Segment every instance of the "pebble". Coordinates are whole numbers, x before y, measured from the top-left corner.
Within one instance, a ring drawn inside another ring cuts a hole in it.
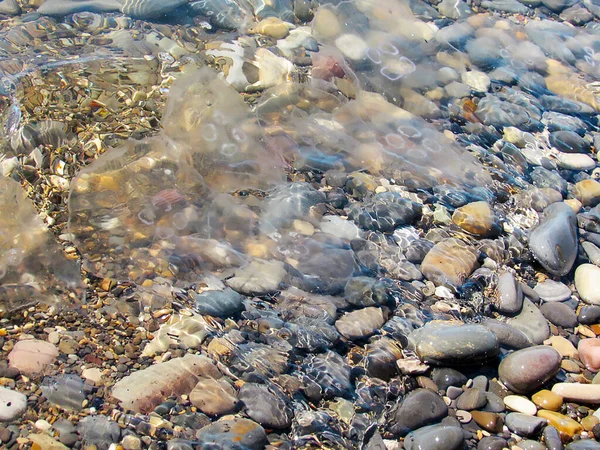
[[[552,388],[552,392],[563,397],[565,400],[584,403],[596,404],[600,403],[600,384],[563,383],[557,383]]]
[[[566,447],[566,450],[600,450],[600,443],[592,439],[582,439],[580,440],[569,443]]]
[[[508,447],[506,440],[498,436],[487,436],[480,440],[477,446],[477,450],[502,450]]]
[[[373,307],[367,307],[362,309],[345,313],[335,322],[335,327],[340,334],[348,339],[353,340],[365,338],[374,334],[386,322],[386,318],[382,309]]]
[[[423,449],[434,450],[456,450],[461,449],[464,441],[463,433],[461,429],[457,427],[440,425],[431,425],[419,429],[409,434],[404,441],[404,446],[405,450],[419,450]]]
[[[508,324],[495,319],[486,318],[480,323],[490,329],[496,336],[501,346],[516,349],[520,349],[528,347],[532,345],[528,337],[521,331]]]
[[[550,330],[547,321],[537,306],[529,300],[526,297],[523,302],[523,307],[520,313],[514,317],[508,318],[507,323],[511,326],[524,333],[533,344],[542,344],[550,335]]]
[[[600,267],[590,264],[582,264],[576,268],[574,280],[576,289],[581,299],[590,304],[600,305]]]
[[[414,344],[418,356],[424,363],[435,365],[447,365],[451,366],[492,360],[498,356],[499,346],[496,336],[486,327],[476,324],[456,325],[445,323],[434,323],[430,322],[423,327],[413,332],[409,338]]]
[[[202,445],[209,446],[217,446],[227,448],[237,448],[242,446],[251,450],[263,450],[267,442],[267,437],[264,428],[252,420],[241,418],[236,418],[232,419],[223,419],[201,428],[195,435]]]
[[[272,429],[281,429],[289,427],[293,416],[288,404],[289,400],[285,398],[282,392],[276,388],[270,388],[266,386],[254,383],[245,383],[239,391],[239,400],[244,403],[246,410],[246,414],[253,420],[265,427]]]
[[[589,306],[585,305],[580,308],[578,315],[578,320],[580,324],[586,325],[590,325],[600,323],[600,306],[594,306],[596,305]]]
[[[14,367],[24,374],[35,374],[41,372],[45,368],[54,362],[57,357],[59,352],[56,346],[48,342],[35,339],[18,341],[8,356],[9,363],[10,367]]]
[[[212,290],[203,292],[195,296],[196,303],[196,307],[199,313],[205,315],[209,315],[215,317],[226,317],[231,316],[243,310],[243,301],[244,297],[233,290],[228,288],[224,290]]]
[[[553,348],[545,346],[535,346],[529,348],[518,350],[505,357],[499,365],[498,372],[500,378],[506,386],[514,392],[522,394],[526,394],[532,392],[549,380],[558,372],[562,358],[560,354]]]
[[[579,423],[569,417],[554,411],[538,410],[537,416],[548,420],[549,424],[557,429],[562,437],[565,439],[572,439],[574,435],[580,433],[583,429]]]
[[[544,441],[546,445],[549,450],[563,450],[562,440],[558,431],[554,426],[549,425],[544,428],[543,435]]]
[[[553,275],[564,276],[570,271],[576,258],[578,245],[577,238],[577,220],[572,208],[563,202],[550,205],[544,212],[544,216],[539,225],[530,233],[529,242],[529,246],[535,257],[545,269]]]
[[[459,396],[456,402],[456,407],[461,410],[470,411],[477,409],[483,408],[487,402],[487,399],[484,391],[476,388],[467,388],[462,395]]]
[[[4,387],[0,387],[0,421],[5,422],[9,422],[16,419],[22,415],[27,408],[27,397],[21,393]]]
[[[598,181],[591,179],[586,179],[579,182],[575,184],[574,196],[585,206],[595,206],[600,203],[600,184]]]
[[[209,358],[199,355],[188,354],[183,357],[174,358],[166,362],[159,363],[142,370],[136,371],[118,381],[112,388],[112,396],[119,400],[122,406],[135,412],[150,412],[167,397],[171,395],[189,394],[195,386],[200,376],[205,376],[217,379],[222,376]]]
[[[511,431],[519,435],[519,436],[530,437],[538,435],[542,428],[546,426],[547,422],[544,419],[530,415],[519,413],[508,413],[505,418],[505,424]]]
[[[561,354],[562,357],[573,358],[577,357],[577,350],[571,341],[561,336],[551,336],[548,340],[544,341],[544,345],[550,345]]]
[[[389,426],[390,432],[397,436],[404,436],[412,431],[427,425],[441,421],[448,413],[448,408],[444,401],[437,393],[427,389],[416,389],[408,394],[403,400],[396,411]]]
[[[437,285],[451,284],[452,285],[461,285],[466,279],[477,267],[477,256],[475,250],[464,242],[454,238],[450,238],[436,244],[426,255],[421,264],[421,271],[428,280],[432,281]]]
[[[236,271],[233,277],[227,280],[227,284],[234,290],[241,294],[254,296],[255,295],[263,295],[276,292],[281,289],[283,281],[285,280],[287,273],[282,262],[274,260],[272,261],[263,261],[255,260],[245,267]]]
[[[523,302],[523,293],[520,284],[515,279],[511,272],[504,272],[499,275],[497,288],[498,290],[498,295],[497,300],[494,305],[495,309],[502,314],[515,314],[522,310]]]
[[[600,338],[588,338],[586,339],[582,339],[580,340],[577,348],[581,362],[585,365],[587,369],[594,372],[598,372],[600,369]]]
[[[237,409],[239,402],[236,396],[236,392],[232,385],[223,379],[201,378],[193,389],[189,394],[189,400],[194,406],[207,415],[216,416],[232,413]]]
[[[532,401],[538,408],[553,411],[558,411],[563,403],[563,398],[556,393],[548,390],[541,390],[532,395]]]
[[[578,324],[577,316],[573,309],[564,303],[555,302],[553,303],[545,303],[540,307],[540,311],[549,322],[557,326],[565,328],[575,328]]]
[[[492,433],[499,433],[502,431],[503,423],[504,423],[502,418],[499,414],[491,412],[483,411],[471,411],[472,418],[479,426],[488,431]]]
[[[502,399],[504,403],[508,409],[527,415],[533,416],[538,411],[534,403],[525,397],[516,395],[508,395]]]
[[[68,448],[63,444],[55,440],[50,436],[46,434],[38,433],[40,434],[31,434],[27,437],[32,443],[31,450],[67,450]]]
[[[570,298],[572,294],[570,288],[563,283],[549,279],[547,279],[542,282],[536,284],[534,288],[535,292],[539,295],[540,298],[547,302],[560,302],[566,300]]]

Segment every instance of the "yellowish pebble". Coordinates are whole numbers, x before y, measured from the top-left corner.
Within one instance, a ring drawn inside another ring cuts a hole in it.
[[[579,326],[575,328],[575,332],[582,335],[583,336],[592,338],[596,337],[596,334],[588,327],[583,325],[579,325]]]
[[[573,436],[581,432],[584,428],[579,423],[572,419],[560,413],[546,410],[540,410],[537,412],[537,416],[548,420],[549,424],[553,426],[558,430],[562,437],[568,438],[569,440],[573,438]]]
[[[486,236],[490,234],[494,227],[494,217],[493,212],[488,203],[484,201],[480,201],[467,204],[455,210],[454,214],[452,216],[452,222],[460,227],[464,230],[472,234],[480,236]]]
[[[600,183],[593,179],[585,179],[575,184],[575,189],[574,194],[579,201],[581,201],[584,206],[594,206],[600,203]]]
[[[559,395],[548,390],[541,390],[533,395],[532,398],[533,403],[539,407],[540,409],[544,409],[552,411],[558,411],[563,403],[563,398]]]
[[[586,431],[591,431],[596,424],[600,423],[600,419],[594,415],[590,415],[590,416],[585,417],[581,420],[581,424]]]
[[[248,31],[251,33],[256,33],[271,37],[277,39],[281,39],[286,37],[289,33],[289,27],[287,23],[280,19],[275,17],[267,17],[261,21]]]
[[[576,214],[579,213],[583,205],[582,204],[578,199],[568,199],[564,201],[567,205],[571,207]]]

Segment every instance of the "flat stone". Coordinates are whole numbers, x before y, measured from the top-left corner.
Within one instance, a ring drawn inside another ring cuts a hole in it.
[[[31,434],[27,437],[32,443],[32,449],[49,450],[67,450],[70,448],[57,441],[47,434],[40,433],[38,434]]]
[[[578,355],[577,350],[574,346],[572,342],[565,338],[561,336],[553,336],[548,339],[544,341],[544,345],[549,345],[560,353],[562,357],[574,358]]]
[[[22,415],[27,408],[27,397],[22,393],[4,387],[0,387],[0,422],[9,422],[16,419]]]
[[[458,325],[441,322],[437,323],[430,322],[423,327],[410,334],[409,338],[414,344],[418,356],[423,362],[434,365],[447,365],[454,366],[492,360],[499,355],[499,346],[498,341],[494,333],[484,326],[476,324]]]
[[[545,281],[535,284],[534,291],[538,294],[540,298],[547,302],[560,302],[568,299],[571,297],[572,293],[569,287],[564,284],[560,282],[549,279],[546,279]]]
[[[582,264],[576,268],[574,280],[577,291],[582,300],[589,304],[600,305],[600,267],[590,264]]]
[[[530,233],[529,242],[529,246],[532,252],[541,265],[553,275],[564,276],[570,271],[576,258],[578,246],[577,235],[577,220],[574,212],[572,208],[563,202],[558,203],[554,203],[544,210],[544,217],[536,228]]]
[[[30,375],[42,372],[46,367],[54,362],[59,353],[58,348],[51,343],[41,340],[33,339],[31,340],[23,340],[17,342],[8,356],[9,366],[18,369],[21,373]]]
[[[592,306],[583,305],[579,311],[578,316],[578,320],[580,324],[589,325],[600,323],[600,306],[590,305]]]
[[[338,332],[348,339],[352,340],[365,338],[374,334],[377,330],[383,326],[386,321],[382,308],[368,307],[359,310],[348,312],[343,315],[335,322],[335,326]]]
[[[592,439],[583,439],[575,441],[570,443],[566,446],[566,450],[600,450],[600,443]]]
[[[520,349],[528,347],[532,345],[532,344],[526,334],[508,324],[495,319],[486,318],[480,323],[490,329],[496,336],[501,346],[516,349]]]
[[[549,380],[558,372],[562,358],[560,354],[553,348],[545,346],[536,346],[513,352],[504,358],[500,364],[498,370],[499,376],[505,385],[514,392],[522,394],[526,394],[532,392]]]
[[[245,383],[239,391],[239,397],[246,407],[246,414],[258,423],[270,429],[284,429],[290,427],[293,414],[288,404],[289,401],[280,390],[255,383]]]
[[[456,404],[457,409],[468,411],[483,408],[487,402],[487,399],[484,391],[476,388],[467,388],[462,395],[458,397]]]

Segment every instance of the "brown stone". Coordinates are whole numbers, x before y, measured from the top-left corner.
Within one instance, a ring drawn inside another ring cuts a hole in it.
[[[558,411],[563,403],[563,398],[559,395],[552,392],[548,390],[542,390],[532,395],[532,401],[538,408],[553,411]]]
[[[204,413],[212,416],[228,414],[235,411],[239,403],[234,388],[225,380],[221,379],[217,380],[210,378],[201,378],[190,394],[189,397],[192,404]]]
[[[598,181],[591,179],[586,179],[579,182],[575,184],[575,189],[574,194],[581,203],[585,206],[596,206],[600,201],[600,184]]]
[[[494,433],[500,433],[503,428],[503,422],[502,418],[498,414],[490,412],[480,411],[471,411],[472,419],[481,427],[487,431]]]
[[[538,410],[537,416],[548,420],[549,424],[555,427],[559,432],[562,438],[568,440],[572,440],[573,436],[581,432],[584,428],[579,423],[565,415],[556,412],[545,410]]]
[[[426,255],[421,265],[421,270],[427,279],[433,282],[437,285],[441,285],[449,283],[453,285],[461,285],[468,276],[478,267],[476,250],[473,247],[458,239],[453,238],[449,238],[435,245]]]
[[[485,237],[490,235],[498,228],[495,223],[493,211],[488,203],[484,201],[480,201],[476,202],[473,202],[456,209],[452,217],[453,223],[470,233],[475,235]]]

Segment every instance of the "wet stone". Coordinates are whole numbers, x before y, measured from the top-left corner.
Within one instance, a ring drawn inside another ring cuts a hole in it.
[[[413,332],[409,337],[410,341],[414,343],[417,354],[423,362],[434,365],[447,365],[454,366],[493,360],[498,356],[499,348],[496,336],[487,328],[481,325],[472,324],[466,325],[457,325],[442,323],[430,323]]]
[[[564,276],[570,271],[576,258],[578,245],[577,238],[577,221],[574,213],[571,207],[564,203],[555,203],[547,208],[544,212],[544,217],[538,226],[531,233],[529,239],[529,245],[531,250],[536,258],[544,268],[554,275]]]
[[[287,274],[283,264],[278,261],[259,261],[257,260],[252,262],[247,266],[235,272],[234,277],[227,280],[227,284],[234,290],[245,295],[262,295],[275,292],[281,289]]]
[[[477,450],[501,450],[507,447],[507,443],[505,439],[495,436],[488,436],[480,440],[477,446]]]
[[[467,381],[467,377],[463,374],[455,369],[449,368],[434,368],[431,375],[432,379],[438,387],[438,388],[442,390],[446,390],[450,386],[460,386],[464,385]]]
[[[231,289],[226,289],[222,291],[207,291],[196,295],[196,307],[199,313],[209,315],[216,317],[223,317],[233,315],[243,310],[243,301],[244,297]]]
[[[487,399],[484,391],[476,388],[468,388],[457,399],[456,407],[461,410],[471,411],[471,410],[483,408],[487,402]]]
[[[4,387],[0,387],[0,422],[9,422],[14,420],[21,416],[25,411],[27,407],[27,397],[21,393]]]
[[[548,279],[536,284],[534,289],[541,299],[547,302],[560,302],[566,300],[570,298],[572,293],[568,286],[560,282]]]
[[[352,340],[365,338],[370,336],[380,329],[386,321],[382,308],[368,307],[362,309],[346,313],[335,322],[335,326],[339,333],[348,339]]]
[[[356,277],[349,280],[345,287],[344,294],[347,301],[354,306],[365,307],[388,304],[394,299],[389,292],[393,284],[393,280],[378,280],[367,277]]]
[[[600,450],[600,443],[592,439],[582,439],[580,440],[569,443],[566,447],[566,450]]]
[[[345,362],[341,356],[333,352],[329,351],[323,354],[311,355],[306,358],[302,367],[305,374],[308,379],[319,385],[322,393],[325,398],[340,397],[349,397],[352,393],[352,384],[350,379],[351,369]]]
[[[563,403],[563,398],[559,395],[551,391],[547,390],[542,390],[537,392],[532,396],[532,400],[540,409],[544,409],[554,411],[558,411]]]
[[[530,437],[538,435],[546,424],[545,420],[538,417],[517,413],[508,413],[505,418],[505,424],[511,431],[521,436]]]
[[[573,328],[578,325],[577,317],[574,310],[566,304],[558,302],[553,303],[545,303],[539,309],[549,322],[557,326],[565,328]]]
[[[578,319],[579,323],[587,325],[595,324],[600,322],[600,306],[583,306],[579,311],[578,315]]]
[[[591,264],[582,264],[575,270],[575,286],[579,295],[586,303],[594,305],[600,305],[600,268]]]
[[[43,371],[45,367],[53,363],[58,355],[58,349],[52,344],[47,341],[35,340],[24,340],[17,342],[9,354],[8,357],[10,367],[14,367],[24,374],[34,374]]]
[[[450,238],[436,244],[426,255],[421,264],[421,270],[423,274],[428,280],[432,281],[437,285],[442,285],[448,283],[454,285],[461,285],[464,281],[477,267],[477,256],[474,249],[458,239]]]
[[[535,344],[542,344],[550,335],[550,330],[547,321],[536,305],[526,298],[524,298],[523,307],[521,311],[518,315],[507,320],[508,324],[525,334],[530,341]]]
[[[100,450],[108,450],[111,444],[118,442],[121,434],[121,430],[118,424],[109,420],[106,416],[89,416],[82,419],[78,425],[77,430],[84,443],[88,445],[94,445]]]
[[[409,434],[404,441],[404,449],[409,450],[427,449],[434,450],[456,450],[462,448],[464,439],[462,430],[458,427],[439,425],[433,425],[421,428]]]
[[[579,358],[589,371],[590,370],[596,372],[600,370],[600,339],[596,338],[589,338],[585,339],[580,339],[577,349],[579,354]]]
[[[225,379],[216,380],[212,378],[201,378],[189,395],[190,402],[202,412],[209,415],[221,415],[231,413],[236,410],[239,403],[234,388]]]
[[[549,450],[563,450],[563,447],[560,435],[557,429],[553,426],[548,426],[544,427],[543,435],[544,441],[546,445]]]
[[[492,412],[482,411],[471,411],[471,415],[477,424],[484,429],[492,433],[498,433],[502,431],[503,424],[503,420],[500,415]]]
[[[394,416],[393,421],[390,425],[389,430],[395,435],[404,436],[411,431],[415,430],[427,425],[441,421],[448,413],[448,407],[440,396],[436,393],[427,389],[417,389],[409,394],[403,399]]]
[[[78,411],[82,409],[83,403],[88,393],[91,389],[85,383],[83,379],[76,375],[72,374],[66,375],[59,375],[52,377],[45,377],[40,387],[44,396],[51,402],[63,408],[70,410]]]
[[[568,439],[572,439],[575,434],[580,433],[583,429],[581,425],[576,421],[565,415],[553,411],[539,410],[537,416],[548,420],[549,424],[558,430],[563,440]]]
[[[292,413],[288,405],[288,401],[282,392],[276,387],[270,388],[266,386],[253,383],[245,383],[239,391],[239,400],[244,403],[248,416],[263,426],[269,428],[282,429],[290,426],[292,417]]]
[[[587,153],[590,149],[590,143],[576,133],[569,131],[555,131],[550,134],[549,139],[550,144],[555,147],[560,151],[568,153]]]
[[[501,346],[516,349],[520,349],[528,347],[532,345],[526,334],[508,324],[495,319],[486,318],[480,323],[490,329],[496,336]]]
[[[387,193],[376,194],[371,201],[367,201],[362,205],[351,208],[348,216],[362,228],[368,230],[374,230],[386,232],[392,231],[400,226],[410,224],[421,215],[421,211],[420,205],[402,197],[398,193],[386,192]]]
[[[500,364],[498,371],[500,378],[508,388],[517,393],[530,393],[554,376],[558,371],[560,367],[561,357],[557,351],[549,347],[543,346],[536,346],[513,352],[504,358]]]
[[[497,302],[494,304],[497,311],[503,314],[514,314],[519,312],[523,305],[523,293],[520,284],[515,279],[511,272],[504,272],[499,275],[497,288],[498,292]]]
[[[452,217],[453,223],[470,233],[478,236],[487,237],[499,231],[499,227],[496,225],[493,212],[489,204],[483,201],[480,201],[467,204],[455,210]]]

